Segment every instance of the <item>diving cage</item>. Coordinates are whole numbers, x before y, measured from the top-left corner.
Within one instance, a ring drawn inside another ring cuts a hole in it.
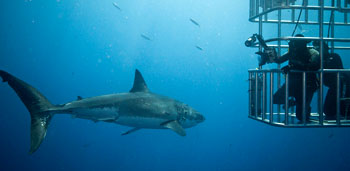
[[[249,76],[249,118],[274,126],[287,127],[350,127],[350,98],[343,95],[345,90],[340,88],[342,82],[342,75],[350,73],[350,69],[325,69],[323,65],[324,51],[323,42],[328,42],[330,51],[339,50],[350,50],[350,38],[339,37],[335,37],[335,29],[339,27],[348,28],[350,25],[349,12],[350,14],[350,0],[330,0],[325,2],[324,0],[250,0],[249,22],[258,23],[259,27],[258,33],[255,37],[262,38],[264,25],[273,25],[277,27],[276,31],[277,37],[265,40],[266,43],[254,43],[249,46],[259,48],[260,53],[264,47],[271,47],[276,49],[275,53],[281,56],[282,50],[289,48],[285,41],[296,40],[304,40],[313,41],[318,40],[320,43],[320,69],[317,71],[289,71],[292,72],[302,72],[302,95],[303,99],[302,114],[302,120],[300,121],[296,118],[295,107],[289,106],[288,89],[288,73],[283,75],[279,65],[274,69],[263,69],[261,64],[258,69],[252,69],[248,70]],[[325,119],[324,108],[324,99],[327,88],[323,85],[324,81],[323,73],[334,73],[337,87],[336,94],[336,118],[331,120]],[[305,102],[307,73],[314,72],[318,78],[319,87],[313,97],[312,110],[310,116],[310,120],[306,120],[306,107]],[[308,25],[316,28],[319,36],[309,37],[294,37],[290,36],[282,37],[282,26],[293,27],[295,31],[298,25]],[[282,82],[286,84],[284,105],[279,105],[273,104],[273,95],[276,90],[281,87]],[[324,37],[325,28],[328,28],[328,36]],[[329,20],[325,20],[326,16],[330,16]],[[349,57],[340,55],[343,59]],[[249,42],[253,38],[255,42],[254,36],[250,38]],[[341,107],[345,108],[345,111],[340,109]],[[303,17],[300,16],[303,11]],[[349,85],[345,86],[349,89]]]

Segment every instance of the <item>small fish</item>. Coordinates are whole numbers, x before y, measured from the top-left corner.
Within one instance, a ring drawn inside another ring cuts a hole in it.
[[[189,20],[194,24],[199,27],[200,27],[200,24],[191,18]]]
[[[195,46],[198,50],[203,51],[203,50],[204,49],[199,46]]]
[[[121,11],[121,9],[117,3],[115,2],[113,2],[113,6],[117,8],[117,9]]]
[[[143,34],[139,35],[146,40],[151,41],[151,40],[152,39],[147,36]]]

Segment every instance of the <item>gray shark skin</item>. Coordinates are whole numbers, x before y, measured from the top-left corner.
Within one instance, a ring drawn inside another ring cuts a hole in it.
[[[136,69],[134,84],[130,92],[124,93],[105,95],[88,98],[83,98],[79,96],[77,100],[61,105],[52,105],[40,92],[30,85],[8,73],[4,71],[0,70],[0,76],[3,80],[3,82],[7,82],[10,86],[15,91],[27,108],[31,116],[31,145],[29,153],[32,154],[37,150],[45,137],[48,126],[53,116],[57,114],[69,114],[76,118],[87,119],[95,122],[100,121],[134,127],[121,135],[125,135],[136,131],[143,128],[154,129],[170,129],[182,136],[186,135],[184,128],[190,128],[206,120],[201,114],[191,107],[179,101],[150,92],[140,72]]]

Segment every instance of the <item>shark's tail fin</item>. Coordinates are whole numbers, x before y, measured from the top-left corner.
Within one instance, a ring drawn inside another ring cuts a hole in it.
[[[47,110],[54,106],[40,93],[40,92],[30,85],[19,79],[4,71],[0,70],[0,77],[2,77],[3,81],[8,83],[17,94],[20,98],[22,102],[23,102],[30,113],[31,117],[31,144],[29,153],[31,154],[37,150],[42,142],[46,134],[47,129],[50,121],[53,115]]]

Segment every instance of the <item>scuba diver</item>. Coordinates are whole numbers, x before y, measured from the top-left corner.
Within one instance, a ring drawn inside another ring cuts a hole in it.
[[[288,52],[280,57],[275,58],[273,62],[280,64],[288,60],[288,65],[283,67],[281,70],[285,73],[289,73],[289,93],[289,97],[294,97],[296,101],[290,100],[290,106],[296,106],[296,117],[301,123],[303,119],[302,112],[303,114],[303,87],[302,85],[303,81],[303,77],[301,72],[288,72],[291,70],[308,71],[317,71],[320,65],[319,54],[315,49],[310,49],[306,47],[309,41],[305,40],[291,40],[289,43],[289,48]],[[311,108],[310,104],[312,100],[314,92],[318,89],[318,80],[315,73],[306,73],[306,97],[305,101],[306,115],[306,121],[310,119]],[[285,94],[286,96],[285,88],[286,84],[284,83],[281,88],[279,88],[273,96],[273,104],[285,104]],[[304,37],[302,34],[298,34],[294,37]],[[292,104],[293,101],[296,104]]]
[[[336,115],[337,87],[337,74],[335,73],[330,73],[325,72],[324,75],[324,82],[323,80],[324,85],[328,87],[328,90],[325,99],[324,106],[325,120],[334,120],[336,119]],[[323,59],[324,69],[344,69],[342,61],[340,56],[336,53],[329,53],[329,46],[324,41],[323,46],[324,50]],[[339,86],[341,94],[340,93],[340,98],[345,97],[349,97],[350,92],[349,89],[349,82],[350,80],[349,73],[342,73],[341,75],[340,82],[340,86]],[[346,112],[346,108],[349,106],[344,103],[347,101],[343,100],[340,105],[340,113],[344,116]],[[320,51],[320,42],[318,41],[313,41],[313,47],[318,51]],[[345,92],[343,92],[344,90],[345,88]]]

